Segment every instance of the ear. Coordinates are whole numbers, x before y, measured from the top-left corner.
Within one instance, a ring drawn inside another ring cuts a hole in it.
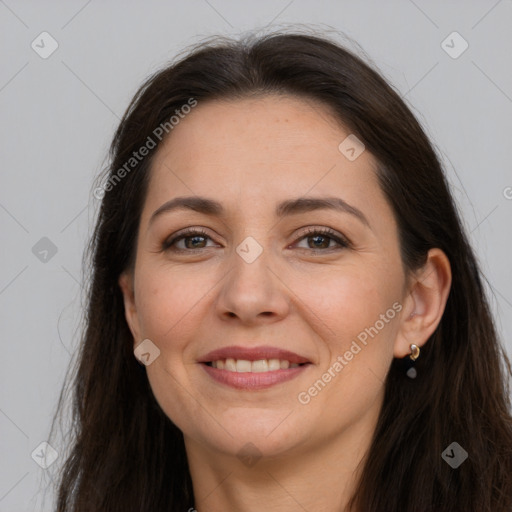
[[[134,346],[141,341],[141,331],[135,302],[134,291],[134,279],[132,273],[124,272],[120,276],[118,282],[123,295],[125,314],[126,320],[134,339]]]
[[[452,277],[450,264],[448,258],[442,250],[437,248],[429,250],[425,265],[410,277],[400,324],[394,347],[394,357],[403,358],[410,354],[410,345],[414,344],[420,347],[426,343],[437,327],[443,315],[451,286]]]

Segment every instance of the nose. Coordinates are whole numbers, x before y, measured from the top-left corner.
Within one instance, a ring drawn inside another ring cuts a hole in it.
[[[271,263],[268,251],[263,250],[260,256],[250,263],[242,258],[237,252],[233,252],[230,263],[230,269],[222,282],[222,286],[216,304],[217,313],[222,319],[233,321],[237,320],[244,325],[256,325],[260,323],[272,323],[282,319],[288,314],[290,305],[289,296],[290,291],[284,283],[277,269],[277,265]]]

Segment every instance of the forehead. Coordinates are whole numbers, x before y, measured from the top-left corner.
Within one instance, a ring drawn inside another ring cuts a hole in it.
[[[147,202],[154,208],[171,198],[181,195],[207,195],[242,204],[272,205],[285,197],[297,197],[309,194],[328,195],[342,195],[346,200],[365,193],[367,201],[380,193],[375,174],[376,161],[367,150],[352,162],[340,151],[339,146],[350,134],[325,105],[309,99],[287,96],[265,96],[253,98],[201,102],[177,124],[159,149],[152,166]]]
[[[172,152],[174,157],[185,163],[196,163],[213,167],[221,165],[225,159],[236,158],[246,162],[250,154],[250,161],[267,162],[271,157],[274,162],[318,159],[323,152],[325,158],[336,155],[340,137],[348,133],[332,114],[328,107],[313,100],[295,97],[272,95],[245,99],[208,101],[200,104],[175,127],[160,149],[160,154]],[[196,148],[194,152],[187,153],[178,150],[183,145]],[[212,160],[214,154],[218,159]]]

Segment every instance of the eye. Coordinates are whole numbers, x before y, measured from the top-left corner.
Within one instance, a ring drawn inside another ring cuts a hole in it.
[[[309,249],[322,252],[344,248],[348,248],[352,245],[346,238],[334,231],[328,228],[308,228],[299,239],[299,243],[306,241],[307,247],[296,246],[302,249]],[[174,236],[164,241],[162,245],[162,250],[166,251],[171,250],[178,252],[189,252],[204,249],[211,246],[207,246],[208,240],[213,241],[205,230],[197,229],[189,229]]]
[[[162,250],[168,250],[183,251],[201,249],[205,248],[208,239],[212,240],[207,233],[200,229],[190,229],[164,241],[162,245]],[[182,246],[177,245],[182,242],[183,242]]]
[[[322,252],[328,250],[344,248],[350,248],[350,242],[345,238],[336,232],[328,228],[324,228],[320,229],[316,228],[309,228],[299,240],[299,242],[306,241],[308,247],[299,247],[302,248],[311,249],[315,251],[319,250]],[[335,245],[331,245],[331,242],[335,242]]]

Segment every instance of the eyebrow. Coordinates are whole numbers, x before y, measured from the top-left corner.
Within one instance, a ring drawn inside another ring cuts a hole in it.
[[[287,200],[278,204],[275,210],[275,215],[280,218],[291,215],[311,212],[318,210],[331,210],[349,214],[355,217],[368,227],[371,226],[362,211],[338,197],[315,197],[311,198],[301,197],[294,199]],[[157,216],[162,214],[177,210],[190,210],[208,215],[220,217],[224,215],[224,207],[217,201],[209,198],[198,196],[188,196],[184,197],[178,197],[168,201],[159,207],[152,215],[149,221],[150,226]]]

